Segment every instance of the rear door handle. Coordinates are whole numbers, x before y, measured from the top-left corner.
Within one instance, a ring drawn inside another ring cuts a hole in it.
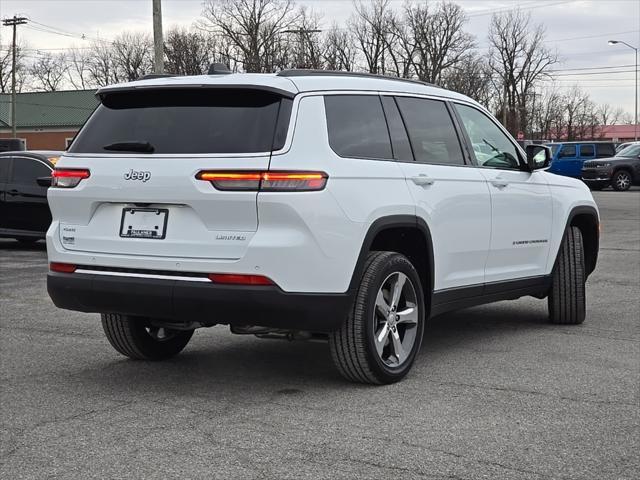
[[[411,180],[417,185],[424,186],[428,185],[432,185],[434,183],[434,179],[429,177],[425,174],[419,174],[421,175],[411,177]]]
[[[9,195],[14,196],[18,195],[21,193],[16,189],[12,189],[7,192]]]

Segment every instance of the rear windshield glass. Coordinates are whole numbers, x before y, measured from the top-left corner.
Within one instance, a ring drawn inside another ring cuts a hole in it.
[[[246,153],[269,152],[283,147],[291,109],[291,101],[272,93],[252,90],[203,89],[157,90],[126,92],[115,92],[104,96],[100,105],[72,143],[69,151],[73,153],[148,153],[171,154],[224,153]]]

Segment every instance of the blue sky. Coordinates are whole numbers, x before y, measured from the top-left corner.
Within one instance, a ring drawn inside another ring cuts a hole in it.
[[[549,47],[557,49],[563,63],[553,68],[558,71],[557,83],[567,88],[577,83],[598,103],[609,103],[633,114],[634,92],[634,51],[621,45],[608,46],[606,41],[612,38],[623,40],[635,46],[640,46],[640,0],[457,0],[469,16],[467,31],[475,35],[479,48],[486,48],[486,38],[491,12],[518,6],[531,13],[534,22],[543,24],[546,28]],[[4,18],[16,14],[22,14],[36,21],[73,34],[72,36],[58,35],[21,27],[20,36],[28,42],[30,49],[64,48],[85,43],[78,35],[110,39],[125,30],[151,30],[151,0],[0,0],[0,16]],[[175,25],[189,26],[199,18],[203,0],[162,0],[165,29]],[[323,22],[327,25],[334,21],[344,24],[353,10],[351,0],[298,0],[297,3],[306,5],[323,15]],[[0,44],[6,47],[10,42],[10,29],[0,27]],[[574,69],[608,67],[622,66],[614,69],[591,70],[592,75],[575,75],[586,72]],[[405,0],[391,0],[394,8],[401,9]],[[626,71],[617,74],[613,71]]]

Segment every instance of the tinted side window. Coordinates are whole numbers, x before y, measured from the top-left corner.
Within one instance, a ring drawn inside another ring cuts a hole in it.
[[[414,153],[415,161],[423,163],[464,165],[464,161],[461,146],[451,117],[444,102],[435,100],[403,97],[397,97],[397,102],[406,126]]]
[[[0,183],[4,183],[8,181],[9,169],[10,161],[10,157],[0,157]]]
[[[512,143],[507,135],[486,114],[475,108],[460,104],[456,104],[455,107],[459,114],[465,129],[472,144],[474,155],[479,166],[486,167],[504,169],[519,169],[520,165],[518,152],[516,146]]]
[[[594,145],[580,145],[580,156],[583,157],[593,157],[595,154],[595,150]]]
[[[329,95],[324,97],[325,103],[329,141],[332,150],[342,157],[393,159],[390,139],[380,99],[377,95]]]
[[[568,157],[576,157],[576,146],[574,145],[564,145],[559,153],[559,158]]]
[[[392,143],[393,155],[396,160],[405,161],[413,161],[413,154],[405,126],[395,101],[393,97],[385,96],[381,97]]]
[[[615,149],[613,145],[611,144],[596,144],[596,156],[600,158],[605,157],[611,157],[615,155]]]
[[[25,185],[33,186],[37,185],[37,177],[51,176],[51,170],[46,166],[40,162],[32,159],[21,157],[14,157],[13,168],[11,183]]]

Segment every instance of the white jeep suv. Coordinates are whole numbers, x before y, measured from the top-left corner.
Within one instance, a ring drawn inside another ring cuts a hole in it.
[[[56,166],[48,195],[53,221],[46,236],[49,259],[48,292],[58,308],[101,313],[105,335],[118,352],[135,359],[161,360],[181,352],[197,327],[228,324],[235,333],[328,337],[332,357],[341,374],[352,381],[387,384],[403,378],[419,351],[426,319],[451,310],[530,295],[548,300],[551,323],[580,324],[585,318],[585,281],[597,263],[600,218],[589,189],[580,181],[548,173],[549,149],[531,145],[524,151],[483,107],[463,95],[419,82],[361,74],[295,70],[271,74],[227,74],[215,69],[212,75],[152,78],[99,89],[100,104]]]

